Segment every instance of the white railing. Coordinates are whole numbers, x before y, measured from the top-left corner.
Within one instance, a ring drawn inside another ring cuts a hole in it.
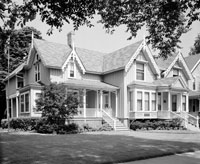
[[[132,112],[133,111],[129,112],[129,117],[132,118],[142,119],[147,118],[157,118],[157,111],[142,111]]]
[[[179,114],[186,119],[187,119],[188,123],[189,123],[197,127],[198,129],[199,127],[199,116],[197,115],[196,117],[184,111],[183,111]]]
[[[112,127],[113,127],[114,130],[116,130],[116,119],[112,118],[113,117],[109,115],[106,111],[102,109],[102,116],[105,121]]]
[[[101,113],[100,109],[94,108],[86,108],[85,111],[87,113],[84,113],[84,108],[78,108],[78,112],[77,115],[73,116],[76,117],[101,117]]]

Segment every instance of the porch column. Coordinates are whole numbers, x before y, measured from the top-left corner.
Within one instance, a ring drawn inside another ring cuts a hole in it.
[[[103,93],[101,89],[100,91],[100,108],[101,112],[103,108]]]
[[[84,89],[83,92],[83,113],[85,119],[86,116],[86,89]]]
[[[182,101],[183,103],[183,95],[184,94],[180,93],[180,111],[178,112],[183,112]]]
[[[199,113],[200,111],[200,98],[198,99],[199,101]]]
[[[18,115],[19,111],[18,112],[19,108],[19,106],[18,95],[16,98],[16,116],[18,119]]]
[[[96,92],[97,99],[96,97],[96,116],[99,117],[100,116],[99,109],[99,98],[98,89]]]
[[[13,118],[13,112],[14,114],[13,109],[13,98],[11,98],[11,118]]]
[[[168,95],[168,111],[171,111],[171,94],[169,90]]]
[[[189,108],[188,107],[189,105],[189,101],[188,94],[186,94],[186,112],[189,113]]]
[[[109,90],[108,95],[108,108],[111,108],[111,92]]]
[[[116,103],[115,107],[116,105],[116,110],[115,108],[116,112],[115,110],[115,116],[117,119],[118,113],[118,94],[116,90],[115,93]]]

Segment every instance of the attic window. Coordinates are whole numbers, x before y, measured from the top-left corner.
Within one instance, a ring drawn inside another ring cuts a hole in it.
[[[69,64],[69,68],[68,66],[69,70],[69,78],[74,78],[75,76],[75,65],[74,61],[70,61]]]
[[[179,76],[179,69],[173,69],[173,77],[178,76]]]
[[[36,82],[40,81],[40,65],[39,64],[41,63],[36,63],[35,66],[35,80]]]
[[[144,80],[144,63],[138,63],[137,61],[136,66],[136,79],[139,80]]]

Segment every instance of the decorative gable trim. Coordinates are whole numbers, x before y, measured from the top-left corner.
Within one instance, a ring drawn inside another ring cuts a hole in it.
[[[156,63],[150,50],[146,43],[145,38],[138,48],[129,61],[125,67],[125,71],[127,72],[130,68],[133,62],[142,50],[143,49],[146,51],[150,60],[153,65],[156,72],[158,76],[160,75],[160,71]]]
[[[200,63],[200,58],[196,63],[191,70],[192,73],[195,69]]]
[[[180,51],[174,60],[164,73],[165,78],[169,73],[170,71],[171,70],[178,60],[182,63],[184,68],[185,68],[187,74],[190,80],[193,80],[193,77],[184,59],[181,53]]]
[[[184,89],[188,89],[187,85],[182,78],[183,77],[178,76],[180,77],[170,86],[173,87],[177,82],[178,80],[182,85]]]
[[[81,69],[84,75],[86,71],[80,59],[74,49],[72,51],[65,62],[64,63],[62,67],[62,70],[63,72],[68,63],[72,55],[73,55],[78,64]]]

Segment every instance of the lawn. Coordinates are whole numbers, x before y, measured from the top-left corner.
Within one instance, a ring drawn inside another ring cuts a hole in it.
[[[195,150],[200,149],[200,143],[192,143],[165,141],[136,138],[132,136],[112,135],[96,135],[84,134],[62,135],[24,135],[14,134],[0,133],[0,163],[3,164],[47,164],[68,164],[72,163],[77,164],[106,163],[116,163],[132,161],[139,159],[143,159],[147,158],[167,155]]]

